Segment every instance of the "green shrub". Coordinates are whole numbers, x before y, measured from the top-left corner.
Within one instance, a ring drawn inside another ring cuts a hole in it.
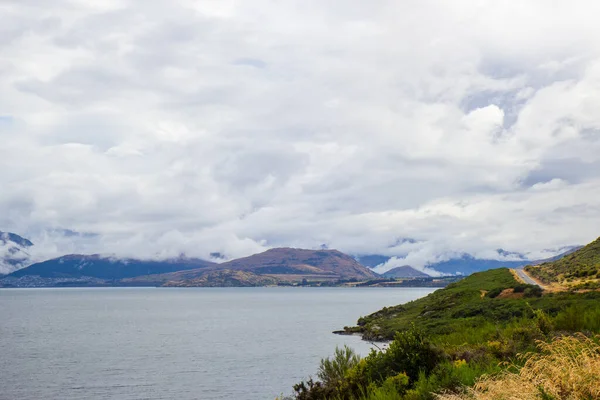
[[[491,290],[485,295],[489,298],[495,298],[499,295],[500,295],[503,290],[502,288],[495,288]]]
[[[412,326],[410,330],[398,332],[386,351],[380,352],[373,351],[366,359],[367,364],[366,367],[367,379],[371,382],[379,383],[390,377],[405,373],[411,382],[416,380],[421,372],[429,374],[442,358],[441,352],[433,346],[421,331]]]
[[[516,285],[513,289],[514,293],[523,293],[525,290],[529,285],[523,284],[519,285]]]
[[[317,374],[318,377],[325,386],[334,387],[339,385],[349,370],[357,365],[360,360],[360,358],[352,349],[345,345],[342,349],[336,347],[334,356],[331,358],[322,359]]]
[[[543,289],[538,286],[534,285],[529,285],[524,291],[524,297],[529,297],[527,298],[536,297],[541,297],[543,293]]]

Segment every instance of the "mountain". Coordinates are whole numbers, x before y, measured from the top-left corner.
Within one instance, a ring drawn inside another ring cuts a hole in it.
[[[600,237],[591,243],[575,251],[570,253],[559,259],[540,263],[534,266],[528,266],[525,268],[527,272],[547,284],[552,284],[569,289],[595,289],[600,288]]]
[[[13,233],[0,231],[0,275],[10,273],[24,267],[29,264],[30,256],[27,250],[34,244],[29,240]]]
[[[396,267],[384,273],[383,276],[387,278],[403,278],[430,277],[426,274],[407,265],[405,266]]]
[[[12,273],[8,276],[16,278],[27,276],[38,276],[44,278],[74,278],[89,277],[107,280],[116,280],[144,275],[161,274],[183,270],[205,268],[217,265],[211,262],[199,259],[181,258],[161,261],[130,259],[118,259],[96,255],[68,255],[35,264]]]
[[[358,279],[375,278],[377,274],[360,264],[353,258],[336,250],[312,250],[289,248],[274,248],[261,253],[220,264],[220,268],[225,269],[250,271],[256,274],[283,275],[310,275],[344,279],[354,278]]]

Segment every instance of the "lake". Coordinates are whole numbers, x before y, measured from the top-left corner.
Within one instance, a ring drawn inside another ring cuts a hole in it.
[[[333,335],[332,331],[355,323],[358,318],[382,308],[423,297],[434,290],[429,288],[67,288],[63,289],[0,289],[0,400],[67,399],[273,399],[281,393],[291,394],[293,384],[315,373],[321,358],[332,354],[336,346],[347,344],[365,356],[371,347],[358,337]]]

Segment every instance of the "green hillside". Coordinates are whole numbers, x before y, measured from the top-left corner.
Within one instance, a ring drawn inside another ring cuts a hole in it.
[[[396,332],[404,330],[413,325],[440,340],[445,340],[447,336],[464,335],[466,343],[476,343],[483,338],[468,331],[478,331],[481,327],[495,327],[506,324],[516,319],[533,317],[534,309],[540,309],[553,315],[575,304],[588,306],[588,301],[598,302],[600,295],[590,294],[589,299],[569,293],[548,293],[543,296],[540,288],[536,286],[526,285],[516,281],[509,269],[502,268],[474,274],[441,290],[436,291],[425,297],[402,305],[387,307],[372,314],[359,319],[356,327],[344,327],[345,333],[360,333],[366,340],[392,340]]]
[[[495,374],[506,372],[518,372],[523,364],[518,355],[536,351],[539,345],[553,340],[561,335],[579,332],[589,335],[600,333],[600,292],[594,291],[584,293],[564,292],[542,292],[540,287],[518,283],[509,269],[497,269],[474,274],[420,299],[401,305],[386,308],[359,319],[356,327],[345,327],[343,333],[359,333],[367,340],[392,340],[386,350],[373,351],[366,357],[359,359],[347,351],[337,351],[333,358],[323,360],[317,374],[319,380],[309,379],[294,386],[294,400],[326,399],[387,400],[433,400],[441,393],[463,394],[465,386],[473,386],[481,376],[503,376]],[[528,398],[551,399],[542,395]]]
[[[529,266],[525,268],[528,273],[548,284],[557,284],[566,288],[573,289],[591,289],[600,288],[600,237],[598,239],[584,247],[556,261],[548,262],[535,266]]]

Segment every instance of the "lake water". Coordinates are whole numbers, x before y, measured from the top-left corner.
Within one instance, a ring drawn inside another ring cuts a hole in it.
[[[432,289],[410,288],[80,288],[62,289],[0,289],[0,400],[129,399],[272,399],[281,393],[290,394],[292,385],[316,372],[320,359],[331,354],[337,345],[347,344],[365,355],[371,346],[357,337],[333,335],[332,331],[355,323],[358,318],[384,307],[402,303],[427,295]]]

